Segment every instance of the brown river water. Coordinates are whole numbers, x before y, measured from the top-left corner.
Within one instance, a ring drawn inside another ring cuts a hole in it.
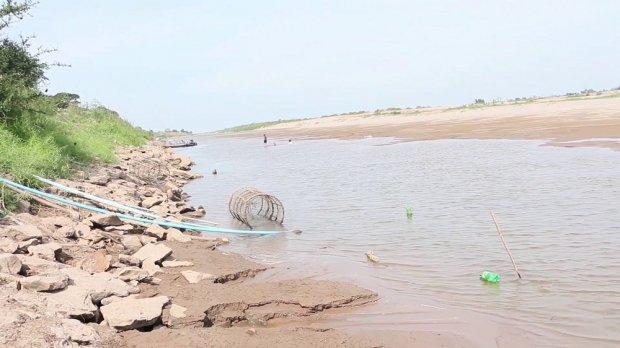
[[[403,326],[462,332],[474,338],[493,328],[487,324],[501,325],[500,333],[487,333],[496,340],[493,346],[518,347],[513,338],[527,336],[532,339],[528,346],[570,347],[620,347],[620,163],[620,152],[596,148],[563,148],[539,146],[543,141],[487,140],[446,140],[400,143],[394,139],[326,140],[300,140],[271,139],[267,147],[261,140],[217,137],[195,137],[198,147],[178,149],[179,154],[190,156],[196,163],[194,170],[206,175],[184,187],[194,205],[202,204],[208,213],[205,219],[221,223],[218,227],[242,228],[228,213],[228,201],[235,190],[248,185],[279,197],[286,210],[283,229],[304,231],[299,235],[288,233],[272,236],[228,236],[233,242],[225,251],[238,252],[262,262],[285,262],[289,274],[298,277],[314,276],[350,281],[378,292],[385,299],[353,316],[333,317],[343,327],[374,327],[394,329]],[[523,279],[518,279],[488,211],[493,210]],[[484,269],[501,274],[501,284],[483,283],[478,276]],[[382,260],[378,265],[367,262],[364,253],[370,249]],[[413,219],[407,219],[405,206],[413,207]],[[215,168],[219,175],[210,175]]]

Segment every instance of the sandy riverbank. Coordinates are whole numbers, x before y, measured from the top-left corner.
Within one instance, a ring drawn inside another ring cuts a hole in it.
[[[284,123],[248,132],[232,133],[224,133],[228,136],[255,137],[262,138],[263,133],[273,140],[277,138],[294,139],[302,137],[323,138],[359,139],[367,136],[380,137],[396,137],[404,141],[448,139],[551,139],[548,145],[569,147],[582,146],[596,146],[620,149],[620,143],[615,141],[598,140],[575,143],[565,143],[570,141],[606,138],[620,138],[620,92],[615,91],[586,97],[574,98],[561,97],[540,99],[512,104],[504,104],[468,107],[445,107],[418,109],[406,109],[395,111],[384,111],[380,114],[370,113],[363,114],[334,116]]]
[[[74,347],[87,345],[101,347],[194,347],[207,345],[211,347],[287,347],[299,345],[306,347],[477,347],[459,333],[414,331],[370,331],[350,333],[332,329],[328,323],[321,324],[322,315],[335,311],[353,310],[380,301],[379,294],[350,283],[299,278],[248,282],[244,281],[273,268],[247,260],[240,255],[220,252],[217,247],[229,240],[197,237],[195,233],[144,225],[109,214],[97,214],[57,202],[53,208],[46,202],[23,201],[20,205],[22,210],[3,220],[0,229],[0,306],[5,314],[1,322],[0,347]],[[192,160],[152,144],[139,149],[119,149],[120,164],[97,167],[80,174],[85,180],[61,180],[62,184],[123,204],[148,208],[156,214],[179,220],[203,215],[205,211],[186,205],[187,196],[180,187],[200,175],[191,172]],[[113,211],[117,209],[63,193],[50,188],[48,192]]]

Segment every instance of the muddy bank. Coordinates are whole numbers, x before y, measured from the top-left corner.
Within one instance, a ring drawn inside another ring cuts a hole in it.
[[[243,281],[271,268],[248,260],[239,255],[220,252],[217,246],[230,242],[225,238],[200,237],[197,233],[122,219],[113,214],[99,214],[62,203],[41,199],[19,202],[20,210],[3,219],[0,228],[0,306],[5,314],[0,322],[0,346],[15,347],[156,347],[162,345],[228,347],[232,346],[285,347],[301,343],[308,347],[416,347],[466,345],[466,339],[456,335],[428,333],[361,333],[352,335],[323,326],[319,328],[295,323],[299,318],[320,318],[321,313],[358,307],[377,301],[378,294],[355,285],[337,281],[298,279],[247,283]],[[204,209],[187,204],[188,195],[182,191],[183,184],[202,175],[191,172],[193,161],[153,143],[142,148],[118,149],[120,164],[102,165],[77,173],[78,180],[60,180],[62,184],[105,199],[146,210],[170,221],[194,221],[206,214]],[[114,212],[127,212],[49,187],[46,192]]]
[[[134,332],[123,333],[123,336],[137,347],[151,347],[155,348],[172,346],[182,348],[207,347],[234,347],[271,348],[275,347],[334,348],[389,348],[418,347],[430,348],[449,347],[472,348],[477,346],[464,341],[461,336],[449,333],[386,331],[376,331],[360,333],[352,335],[330,329],[322,330],[317,330],[301,327],[294,328],[282,328],[250,330],[241,328],[213,328],[205,330],[158,330],[151,333],[147,336]]]

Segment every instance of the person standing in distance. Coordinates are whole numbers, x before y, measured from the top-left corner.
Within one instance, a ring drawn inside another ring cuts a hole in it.
[[[264,144],[267,144],[267,138],[265,134],[264,135]]]

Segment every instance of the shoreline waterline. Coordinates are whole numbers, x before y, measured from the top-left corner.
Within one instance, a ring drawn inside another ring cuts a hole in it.
[[[250,144],[249,140],[247,141],[236,138],[216,137],[218,138],[214,140],[220,139],[224,142],[218,142],[217,145],[206,140],[204,151],[210,152],[208,156],[212,159],[210,160],[204,158],[203,160],[197,161],[197,170],[203,171],[199,168],[201,167],[200,163],[204,161],[211,162],[206,166],[213,167],[217,167],[220,174],[216,177],[213,178],[214,182],[217,181],[218,185],[227,185],[233,178],[229,179],[223,179],[222,173],[227,173],[226,176],[233,175],[235,180],[231,182],[247,182],[244,181],[252,176],[255,178],[247,180],[253,181],[252,185],[258,185],[259,187],[266,187],[270,192],[274,192],[277,194],[282,194],[281,189],[278,189],[278,185],[272,186],[275,184],[269,180],[260,185],[257,184],[264,182],[259,178],[263,178],[264,175],[268,175],[269,171],[272,170],[278,173],[276,176],[278,176],[295,175],[291,172],[286,170],[282,170],[282,168],[276,167],[269,168],[263,172],[255,166],[255,165],[258,160],[252,159],[252,156],[263,156],[257,151],[262,151],[258,145],[256,151],[252,150],[252,153],[246,155],[241,158],[235,158],[237,157],[234,153],[240,151],[231,149],[230,151],[226,151],[222,146],[234,144],[238,144],[240,148],[244,148],[246,146],[242,144],[245,144]],[[327,141],[327,143],[321,140],[317,140],[318,143],[314,141],[309,142],[300,140],[296,141],[296,145],[300,145],[300,147],[312,147],[311,143],[317,144],[321,143],[328,144],[332,145],[324,145],[326,146],[334,151],[341,151],[336,144],[340,144],[345,147],[348,146],[357,146],[363,142],[365,142],[370,146],[374,148],[383,147],[387,146],[377,146],[377,144],[387,143],[388,146],[393,139],[385,139],[373,138],[372,140],[348,141],[343,143],[331,141]],[[488,205],[492,207],[497,207],[496,214],[500,214],[498,217],[500,225],[504,228],[506,228],[508,232],[505,231],[503,232],[509,236],[513,233],[514,225],[518,225],[518,220],[514,220],[514,217],[507,216],[507,211],[502,212],[506,207],[501,204],[496,205],[490,204]],[[502,266],[502,275],[507,274],[510,272],[515,272],[511,268],[510,262],[507,255],[505,255],[505,251],[502,250],[500,241],[497,238],[496,233],[494,229],[492,229],[492,240],[493,246],[497,252],[497,261],[503,264],[509,266],[505,271],[503,268],[505,266]],[[447,146],[441,148],[442,154],[446,154],[445,153],[449,147],[448,144],[454,145],[454,141],[462,145],[461,140],[449,140],[447,141],[441,141],[437,142],[433,141],[429,142],[416,142],[412,143],[398,144],[396,148],[409,149],[413,146],[417,146],[411,144],[418,144],[418,146],[444,146],[440,144],[443,144]],[[188,192],[191,192],[193,197],[198,200],[200,196],[200,193],[196,194],[196,190],[209,190],[214,188],[208,185],[204,186],[197,183],[190,183],[187,187]],[[600,154],[601,149],[589,149],[581,148],[576,150],[568,149],[558,149],[556,148],[554,153],[560,152],[565,153],[564,151],[573,151],[573,155],[575,152],[580,154],[575,157],[586,156],[586,153],[596,153]],[[229,171],[233,168],[237,168],[236,171],[240,171],[244,172],[245,170],[238,169],[237,165],[241,163],[246,163],[245,165],[249,167],[249,171],[254,170],[258,171],[254,173],[250,173],[251,176],[247,176],[247,172],[246,174],[233,173]],[[545,142],[540,140],[525,142],[522,143],[529,143],[532,150],[517,150],[520,151],[547,151],[539,146]],[[303,221],[303,224],[308,224],[310,223],[308,219],[298,220],[299,216],[293,216],[294,221],[289,220],[290,223],[294,223],[294,225],[287,226],[290,228],[299,228],[303,230],[307,229],[306,226],[299,226],[298,223]],[[488,214],[488,210],[484,210],[484,221],[480,221],[481,225],[486,229],[493,228],[492,222]],[[290,243],[295,243],[294,238],[290,240],[282,240],[275,243],[277,250],[277,245],[280,245],[280,247],[289,248],[294,244]],[[499,147],[505,147],[505,154],[511,153],[510,146],[514,146],[510,144],[519,144],[519,141],[508,141],[504,142],[499,142],[496,144],[506,144]],[[508,242],[511,247],[511,251],[514,248],[513,253],[516,253],[517,263],[519,263],[519,256],[518,256],[521,252],[518,247],[514,247],[510,240]],[[212,213],[217,213],[218,221],[224,220],[225,221],[229,218],[224,216],[227,216],[225,211],[223,215],[221,211]],[[332,239],[314,245],[317,247],[328,246],[335,241]],[[539,169],[548,167],[544,163],[544,159],[540,159],[539,161],[535,161],[536,165]],[[252,242],[248,242],[244,247],[246,247],[250,249],[255,248],[261,248],[265,247],[265,243],[259,243],[254,247],[248,245]],[[279,157],[279,162],[285,161],[284,152],[274,152],[274,156]],[[386,251],[385,250],[378,252],[379,256],[383,256],[382,261],[389,265],[390,261],[385,259]],[[332,229],[337,230],[344,226],[335,219]],[[274,256],[270,258],[266,258],[266,260],[273,261],[281,261],[278,256],[274,255]],[[318,171],[317,175],[326,173],[330,173],[329,169],[325,168]],[[448,301],[449,306],[459,305],[458,301]],[[367,166],[366,170],[366,174],[370,174],[373,173],[373,169]],[[497,197],[493,200],[497,203],[501,203],[501,197]],[[268,167],[272,165],[275,161],[270,161],[266,164],[262,164]],[[392,218],[395,216],[389,212],[388,216],[385,216],[386,219]],[[510,281],[506,283],[509,288],[513,288],[515,286],[510,284],[512,283]],[[307,233],[320,233],[317,231],[315,231],[311,228]],[[217,153],[208,149],[216,147],[218,148]],[[304,176],[298,178],[305,184],[307,184],[307,179],[300,179]],[[563,336],[568,332],[559,330],[558,332]],[[287,194],[284,198],[293,199],[291,194]],[[475,273],[483,270],[482,268],[480,269],[471,270]],[[313,209],[307,205],[300,209]],[[417,208],[413,211],[417,213],[421,212],[420,208]],[[354,209],[358,209],[357,204],[353,204],[355,205],[350,208]],[[431,268],[428,269],[430,273],[437,272]],[[218,199],[220,200],[227,195],[223,194]],[[524,325],[522,319],[518,325],[519,326]],[[296,238],[304,238],[306,231],[301,236]],[[308,245],[309,241],[303,241],[303,244]],[[319,153],[318,150],[313,148],[314,153]],[[305,170],[316,170],[316,168],[308,168]],[[546,159],[555,158],[553,157],[557,155],[552,155]],[[217,191],[214,195],[218,196],[221,194]],[[377,246],[369,246],[368,249],[372,249]],[[483,140],[478,143],[488,142],[487,140]],[[321,223],[320,226],[326,226],[326,223]],[[230,165],[224,164],[231,160]],[[610,155],[612,156],[616,154],[612,152]],[[416,219],[416,215],[414,212],[414,219]],[[212,207],[206,209],[209,210],[214,208]],[[506,197],[503,199],[508,199],[511,197]],[[359,257],[364,257],[361,253]],[[534,150],[534,148],[541,149],[539,150]],[[439,289],[443,288],[440,284]],[[507,318],[499,316],[503,319],[502,320]],[[285,225],[288,223],[285,219]],[[536,283],[530,283],[530,286]],[[429,297],[438,297],[432,295]],[[531,188],[535,190],[535,186]],[[528,277],[532,277],[532,276],[528,274]],[[441,291],[437,295],[441,295]],[[242,176],[245,179],[241,180]],[[309,199],[309,196],[304,198]],[[350,174],[349,170],[346,172]],[[314,198],[311,198],[313,201],[314,203]],[[458,216],[461,218],[465,216]],[[295,146],[291,147],[295,149]],[[232,188],[228,189],[232,191]],[[404,210],[402,215],[404,216]],[[299,215],[298,213],[293,215]],[[393,267],[399,267],[398,265]],[[239,144],[240,141],[243,143]],[[197,156],[191,155],[193,157]],[[502,167],[500,163],[500,168]],[[428,289],[424,291],[429,291]],[[398,214],[399,217],[401,214]],[[232,244],[236,245],[237,243]],[[301,249],[298,251],[301,252]],[[527,318],[527,315],[524,316]],[[370,185],[368,188],[370,189]],[[511,196],[510,194],[507,196]],[[331,217],[329,220],[331,221]],[[308,249],[306,253],[309,251]],[[520,268],[524,266],[520,266]],[[545,287],[543,284],[543,288]],[[475,151],[471,152],[474,153]],[[427,266],[428,268],[428,261]]]

